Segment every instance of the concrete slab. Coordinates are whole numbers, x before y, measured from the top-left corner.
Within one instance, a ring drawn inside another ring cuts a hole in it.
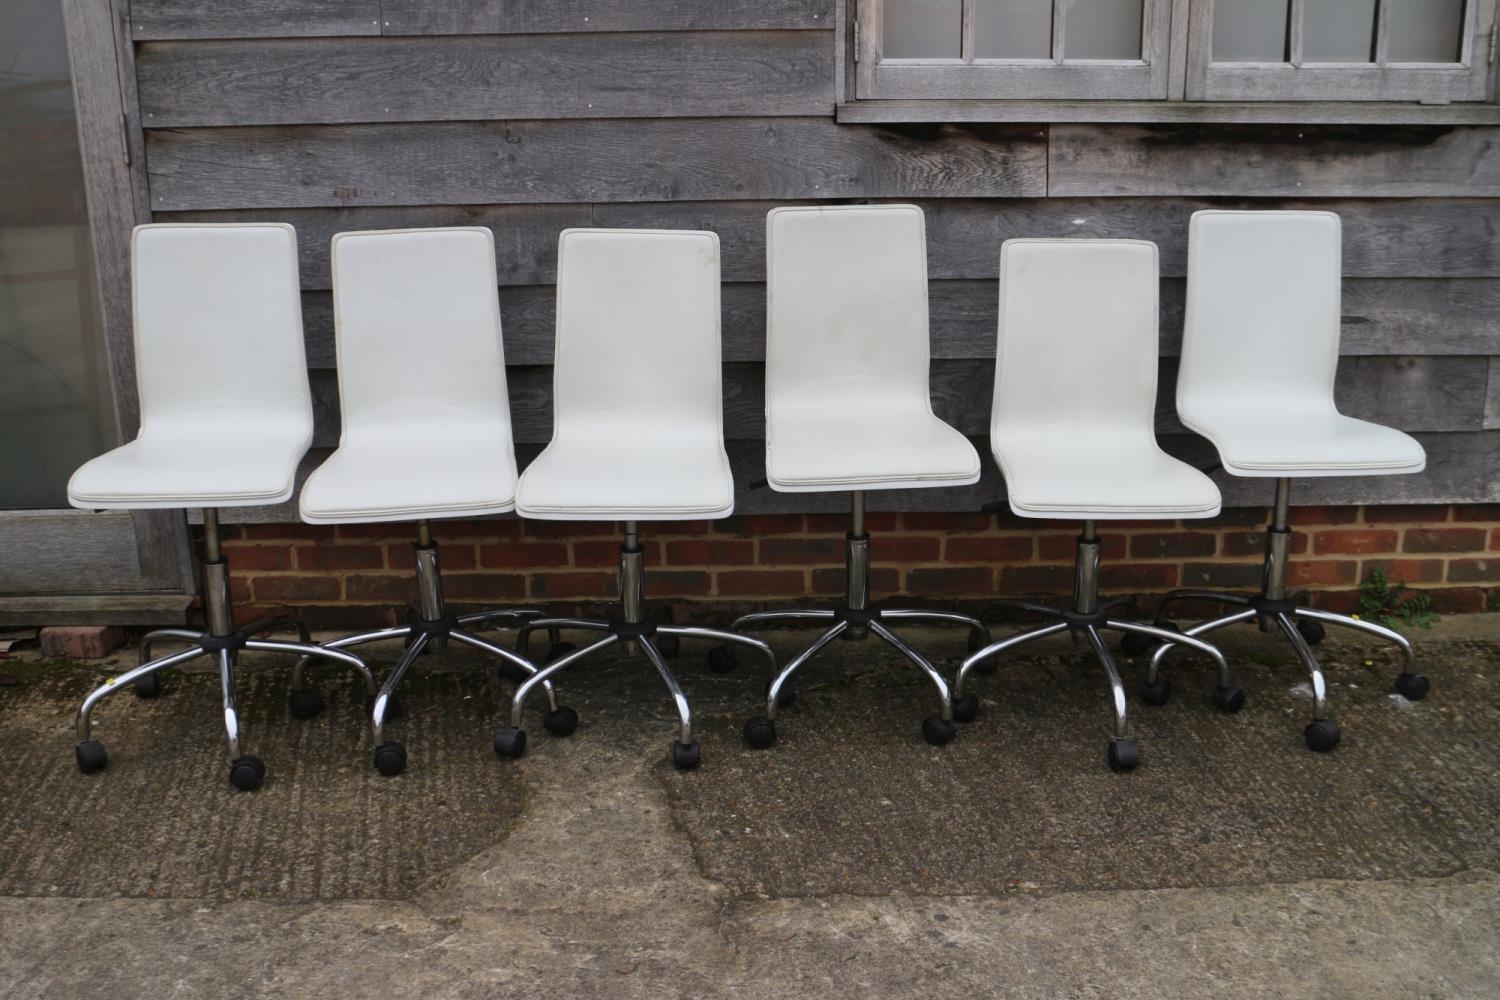
[[[744,750],[736,733],[764,682],[753,670],[710,676],[688,648],[677,667],[702,717],[703,770],[681,775],[664,763],[674,717],[645,661],[618,660],[569,678],[562,691],[584,718],[573,738],[549,738],[533,723],[533,750],[522,762],[500,763],[486,749],[503,688],[456,654],[424,665],[403,732],[413,765],[394,781],[373,774],[350,679],[332,672],[321,682],[331,713],[308,724],[284,719],[286,666],[246,667],[249,740],[272,770],[264,792],[237,796],[225,783],[212,678],[177,678],[160,702],[124,695],[99,711],[115,760],[103,776],[73,771],[69,718],[92,673],[21,663],[23,686],[0,691],[0,982],[7,997],[287,996],[558,997],[862,996],[877,997],[1487,997],[1500,995],[1500,884],[1493,831],[1500,786],[1500,647],[1462,635],[1422,642],[1435,693],[1415,707],[1385,695],[1393,660],[1361,644],[1324,645],[1347,738],[1332,756],[1303,751],[1296,671],[1286,651],[1249,633],[1238,661],[1251,703],[1229,719],[1192,696],[1209,678],[1187,660],[1175,674],[1182,697],[1157,712],[1132,703],[1146,764],[1133,776],[1110,775],[1100,760],[1107,728],[1100,678],[1064,641],[980,681],[985,713],[947,749],[925,747],[916,731],[932,697],[912,673],[870,645],[838,644],[807,679],[770,752]],[[953,664],[963,637],[915,630],[911,638]]]

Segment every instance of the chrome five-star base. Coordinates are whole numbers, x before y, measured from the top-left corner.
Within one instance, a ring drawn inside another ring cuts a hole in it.
[[[1211,696],[1212,703],[1226,712],[1235,712],[1244,706],[1244,693],[1234,684],[1225,659],[1217,649],[1202,640],[1157,626],[1110,618],[1107,611],[1125,602],[1117,600],[1100,605],[1098,598],[1099,541],[1094,521],[1086,521],[1078,538],[1073,608],[1065,610],[1023,602],[999,601],[996,606],[1038,614],[1054,620],[999,640],[974,653],[962,665],[954,686],[954,717],[964,723],[976,719],[979,704],[972,694],[964,695],[968,673],[1006,650],[1065,631],[1085,637],[1106,673],[1112,693],[1113,729],[1106,760],[1114,771],[1130,771],[1139,764],[1139,746],[1128,735],[1126,692],[1113,656],[1100,635],[1101,628],[1149,637],[1167,643],[1188,645],[1213,658],[1217,667],[1217,685]]]
[[[1421,700],[1429,692],[1429,679],[1415,672],[1414,650],[1408,639],[1393,629],[1352,617],[1303,607],[1287,596],[1286,578],[1292,534],[1288,526],[1290,478],[1277,479],[1273,517],[1267,529],[1267,549],[1261,594],[1250,595],[1194,590],[1171,591],[1159,603],[1153,618],[1159,627],[1176,628],[1164,619],[1166,606],[1175,601],[1194,600],[1221,603],[1238,608],[1226,615],[1185,630],[1183,636],[1198,637],[1239,622],[1256,621],[1263,632],[1278,628],[1287,639],[1307,672],[1313,695],[1313,720],[1304,728],[1304,739],[1310,750],[1330,752],[1341,740],[1341,731],[1328,704],[1326,679],[1311,647],[1322,641],[1327,623],[1374,635],[1395,644],[1404,654],[1404,669],[1395,680],[1395,690],[1411,701]],[[1145,696],[1151,704],[1164,704],[1171,694],[1167,678],[1159,676],[1160,664],[1171,646],[1162,646],[1152,653]],[[1126,652],[1146,652],[1146,648],[1127,648]]]
[[[247,792],[261,787],[267,769],[259,757],[242,754],[240,727],[235,695],[235,668],[238,652],[243,649],[300,655],[293,687],[300,690],[303,664],[308,658],[320,658],[341,663],[360,673],[368,699],[375,696],[375,681],[365,662],[358,655],[313,644],[302,622],[286,617],[265,618],[237,628],[233,624],[228,565],[221,552],[217,509],[204,509],[205,550],[204,571],[204,598],[208,630],[163,629],[147,634],[141,641],[141,665],[113,678],[90,693],[79,708],[75,722],[79,742],[75,749],[76,764],[85,773],[100,771],[108,765],[108,755],[102,744],[91,737],[91,713],[101,700],[130,686],[142,697],[153,697],[160,693],[159,671],[205,656],[213,658],[219,666],[224,720],[231,763],[229,778],[234,787]],[[188,648],[156,659],[148,659],[154,646],[165,640],[188,642]],[[258,639],[253,636],[277,628],[295,628],[300,641]]]

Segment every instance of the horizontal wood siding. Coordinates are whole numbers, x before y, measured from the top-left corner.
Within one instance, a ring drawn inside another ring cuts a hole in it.
[[[1178,423],[1171,407],[1181,334],[1188,217],[1202,207],[1315,208],[1339,212],[1344,230],[1343,354],[1336,397],[1347,413],[1408,429],[1429,449],[1429,468],[1422,475],[1299,481],[1295,503],[1420,503],[1500,501],[1500,197],[1500,128],[1480,124],[1433,127],[944,123],[836,123],[833,0],[665,0],[631,5],[604,0],[384,0],[258,1],[218,6],[180,0],[133,0],[132,22],[153,215],[160,221],[289,221],[298,231],[308,358],[317,409],[316,443],[303,474],[338,442],[328,242],[337,231],[481,224],[494,232],[514,425],[523,464],[549,439],[557,233],[572,226],[712,229],[722,240],[725,424],[743,512],[845,509],[843,496],[748,490],[763,474],[765,213],[779,203],[916,202],[927,215],[934,407],[988,454],[999,247],[1013,237],[1138,237],[1161,247],[1161,373],[1157,422],[1165,448],[1203,467],[1214,462],[1213,448]],[[972,510],[1004,493],[989,457],[981,484],[967,489],[898,491],[870,497],[873,509]],[[1266,504],[1268,483],[1217,475],[1229,505]],[[230,519],[295,518],[285,505],[225,512]]]

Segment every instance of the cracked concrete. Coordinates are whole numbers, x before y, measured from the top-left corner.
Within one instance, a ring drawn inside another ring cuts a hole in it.
[[[709,675],[690,645],[676,666],[699,712],[704,768],[679,775],[664,760],[674,717],[645,661],[620,659],[568,678],[562,693],[584,718],[573,738],[550,739],[533,720],[533,750],[522,762],[498,762],[486,748],[506,688],[454,652],[425,664],[398,729],[412,756],[409,772],[391,781],[374,774],[350,679],[331,672],[321,679],[330,711],[308,724],[284,717],[287,666],[246,657],[247,738],[271,769],[263,792],[237,795],[225,783],[213,677],[176,676],[163,700],[112,699],[98,713],[113,760],[107,773],[86,778],[72,769],[68,718],[91,673],[80,666],[19,664],[23,685],[0,692],[0,994],[9,997],[786,997],[1492,997],[1500,995],[1500,867],[1494,818],[1500,803],[1500,628],[1484,617],[1417,638],[1435,692],[1417,705],[1385,694],[1395,659],[1340,636],[1322,646],[1346,740],[1332,756],[1303,750],[1297,671],[1288,652],[1247,630],[1230,642],[1250,703],[1238,717],[1221,717],[1198,696],[1209,674],[1188,660],[1174,671],[1179,697],[1160,711],[1131,703],[1145,763],[1131,776],[1110,775],[1101,762],[1107,726],[1101,678],[1062,640],[979,680],[983,713],[949,748],[927,748],[916,732],[932,698],[917,677],[876,646],[838,643],[804,680],[771,751],[744,750],[736,733],[764,682],[754,671]],[[912,638],[953,666],[963,636],[912,630]],[[773,636],[780,652],[797,646],[790,633]]]

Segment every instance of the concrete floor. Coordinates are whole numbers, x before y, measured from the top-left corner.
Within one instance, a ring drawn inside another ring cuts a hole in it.
[[[529,756],[502,763],[487,748],[507,688],[458,650],[422,662],[393,733],[408,745],[409,771],[393,780],[375,774],[353,680],[334,669],[319,677],[329,710],[309,723],[286,716],[287,664],[246,655],[241,689],[248,745],[270,768],[265,789],[247,796],[226,783],[214,676],[173,674],[161,700],[111,699],[95,714],[111,768],[86,778],[72,767],[70,716],[100,667],[8,659],[3,667],[23,682],[0,693],[0,997],[60,997],[847,997],[1500,997],[1500,616],[1472,616],[1416,636],[1434,694],[1416,705],[1387,692],[1399,662],[1392,653],[1336,634],[1321,646],[1345,738],[1333,755],[1311,755],[1300,740],[1311,699],[1287,648],[1246,628],[1225,641],[1250,702],[1236,717],[1208,706],[1209,671],[1186,656],[1173,672],[1178,696],[1160,710],[1131,702],[1144,765],[1128,776],[1104,768],[1107,709],[1101,671],[1063,638],[978,681],[982,715],[947,748],[925,746],[918,730],[934,699],[917,675],[875,644],[837,643],[809,669],[769,751],[745,750],[737,732],[765,682],[757,669],[710,675],[690,643],[676,667],[699,712],[703,768],[680,775],[664,759],[676,726],[664,692],[645,661],[616,658],[567,677],[562,693],[584,720],[570,739],[549,738],[533,715]],[[906,634],[953,669],[963,635],[912,629]],[[794,652],[798,636],[776,633],[778,652]],[[375,647],[372,657],[385,667],[397,648]],[[1124,663],[1132,688],[1144,665]]]

